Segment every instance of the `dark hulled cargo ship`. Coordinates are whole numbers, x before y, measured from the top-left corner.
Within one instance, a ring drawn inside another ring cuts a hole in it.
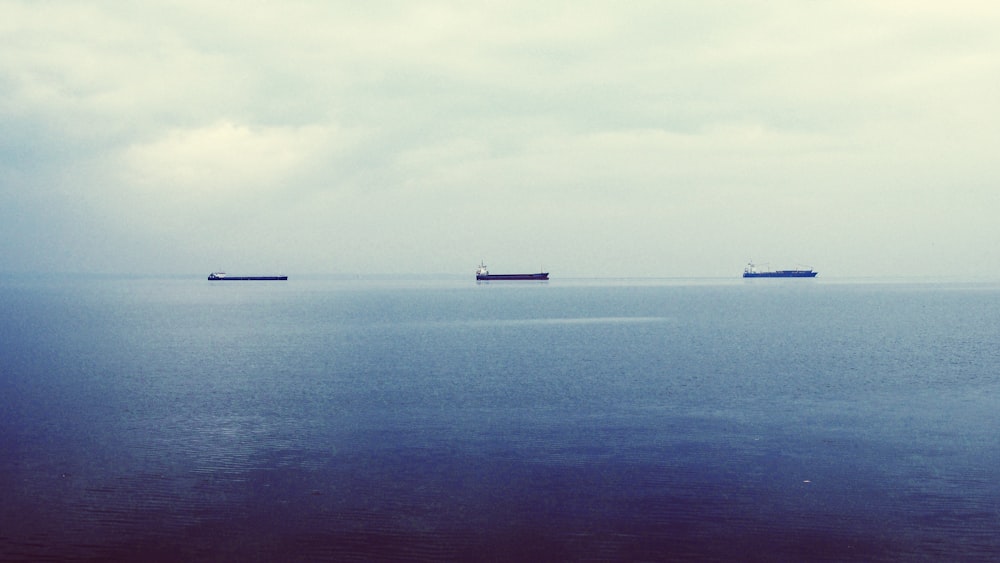
[[[548,272],[533,273],[527,274],[490,274],[485,264],[481,263],[477,269],[476,276],[476,281],[544,281],[548,280]]]
[[[285,281],[289,278],[286,276],[230,276],[223,272],[213,272],[206,278],[210,281]]]

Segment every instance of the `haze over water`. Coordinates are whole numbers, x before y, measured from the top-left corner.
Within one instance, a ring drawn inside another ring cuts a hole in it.
[[[208,282],[202,279],[6,280],[0,292],[0,406],[0,559],[9,560],[603,560],[992,560],[1000,549],[1000,422],[996,415],[1000,393],[1000,284],[830,282],[823,280],[558,280],[545,283],[487,283],[450,279],[360,281],[296,278],[284,282]]]

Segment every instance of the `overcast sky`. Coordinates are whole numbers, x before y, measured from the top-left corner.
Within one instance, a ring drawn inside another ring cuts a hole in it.
[[[379,273],[470,274],[482,258],[497,272],[545,269],[557,276],[738,276],[749,259],[775,267],[812,266],[826,277],[958,275],[1000,277],[1000,10],[998,2],[882,1],[380,2],[0,1],[0,272],[203,273],[218,269],[245,274]]]

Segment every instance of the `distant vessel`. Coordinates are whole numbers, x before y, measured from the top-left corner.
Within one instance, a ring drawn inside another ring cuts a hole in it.
[[[493,281],[516,280],[548,280],[548,272],[544,272],[529,274],[490,274],[485,264],[481,262],[476,272],[476,281]]]
[[[284,281],[289,278],[286,276],[229,276],[224,272],[213,272],[206,278],[210,281]]]
[[[743,278],[811,278],[816,277],[818,273],[810,269],[797,269],[787,270],[765,271],[758,270],[756,266],[751,262],[744,268]]]

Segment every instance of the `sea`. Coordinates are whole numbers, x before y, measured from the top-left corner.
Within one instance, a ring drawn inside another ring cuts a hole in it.
[[[1000,282],[907,280],[559,279],[543,282],[476,282],[469,277],[291,278],[286,282],[210,282],[201,277],[7,276],[0,285],[0,561],[994,561],[1000,559]]]

